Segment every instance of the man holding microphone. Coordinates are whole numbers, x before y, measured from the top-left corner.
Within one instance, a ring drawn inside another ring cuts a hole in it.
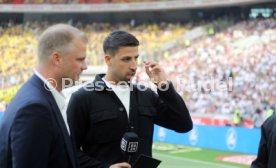
[[[117,168],[131,167],[126,162],[128,161],[120,149],[120,146],[123,135],[127,132],[135,133],[139,138],[138,150],[131,158],[129,163],[132,164],[141,154],[151,156],[152,152],[153,133],[155,124],[171,129],[177,132],[189,132],[192,128],[192,121],[188,110],[181,96],[177,94],[172,83],[168,80],[163,68],[157,64],[152,62],[144,62],[145,70],[149,78],[153,80],[157,87],[157,93],[144,86],[131,84],[131,80],[134,76],[137,68],[137,60],[139,56],[138,48],[139,42],[133,35],[125,31],[118,30],[111,33],[105,40],[103,46],[104,54],[104,58],[107,65],[107,73],[97,75],[94,81],[80,89],[72,95],[68,108],[68,122],[75,136],[79,159],[82,168]]]

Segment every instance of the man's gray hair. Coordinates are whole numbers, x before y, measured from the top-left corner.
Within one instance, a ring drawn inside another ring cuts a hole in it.
[[[75,38],[79,38],[85,42],[86,44],[88,40],[86,37],[83,32],[82,32],[78,29],[72,26],[65,24],[57,24],[52,26],[51,26],[44,31],[39,39],[37,52],[38,60],[39,63],[44,63],[49,57],[53,52],[58,52],[62,54],[66,54],[66,53],[70,52],[71,49],[73,49],[73,42]]]

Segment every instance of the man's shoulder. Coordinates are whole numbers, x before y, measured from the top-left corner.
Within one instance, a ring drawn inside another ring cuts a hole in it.
[[[153,92],[153,90],[149,87],[142,84],[138,84],[140,83],[136,84],[131,84],[133,85],[131,86],[139,92]]]
[[[97,89],[98,85],[96,88],[94,81],[90,81],[92,82],[83,83],[85,84],[80,85],[65,89],[63,92],[64,96],[65,94],[66,99],[70,99],[72,96],[75,97],[85,97],[89,96],[88,97],[93,95],[95,91],[99,90]]]
[[[150,97],[154,96],[154,98],[157,93],[157,89],[155,88],[150,87],[140,84],[134,84],[133,87],[133,91],[137,91],[135,92],[143,97]]]
[[[272,129],[276,129],[276,115],[275,114],[273,115],[264,121],[263,125],[262,126],[263,128],[268,130],[269,128],[269,130]]]
[[[30,116],[30,114],[47,115],[49,110],[51,107],[50,103],[48,102],[48,98],[49,99],[47,95],[45,95],[36,88],[29,91],[25,88],[26,85],[21,88],[12,100],[7,106],[7,108],[5,112],[6,113],[5,115],[7,119],[7,121],[12,121],[15,119],[13,118]]]
[[[15,99],[26,100],[41,101],[45,100],[45,97],[46,93],[41,89],[40,89],[33,85],[29,82],[26,83],[19,89],[17,93],[13,99],[13,100]],[[17,100],[15,101],[19,101],[19,102],[21,101]]]
[[[21,87],[8,105],[8,109],[7,110],[10,108],[16,108],[18,109],[23,108],[32,104],[40,104],[45,106],[50,103],[48,103],[48,99],[52,98],[50,96],[49,98],[50,92],[46,90],[43,86],[38,87],[37,85],[34,85],[32,80],[30,80],[25,83]]]

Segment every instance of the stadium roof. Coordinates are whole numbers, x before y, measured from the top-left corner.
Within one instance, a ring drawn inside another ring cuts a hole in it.
[[[188,9],[205,8],[218,7],[237,6],[259,4],[264,3],[275,2],[275,0],[172,0],[170,1],[160,1],[146,2],[124,3],[114,3],[92,4],[22,4],[18,5],[8,4],[0,4],[0,13],[24,12],[25,13],[47,13],[51,12],[60,13],[68,13],[68,12],[72,13],[93,12],[118,12],[141,11],[150,11],[161,10],[184,9]]]

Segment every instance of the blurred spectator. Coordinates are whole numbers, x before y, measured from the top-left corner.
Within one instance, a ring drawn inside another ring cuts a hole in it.
[[[233,121],[233,125],[235,126],[239,126],[243,123],[242,122],[241,112],[239,108],[237,108],[234,112]]]
[[[271,116],[275,113],[274,108],[271,106],[270,108],[269,106],[266,112],[265,119],[269,118]]]
[[[258,107],[256,110],[256,111],[253,116],[254,127],[257,128],[261,127],[261,126],[263,122],[261,115],[261,111]]]

